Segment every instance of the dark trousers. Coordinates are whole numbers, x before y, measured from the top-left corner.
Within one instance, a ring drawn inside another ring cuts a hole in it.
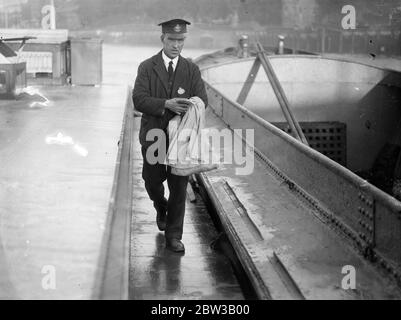
[[[148,163],[146,159],[146,149],[142,147],[143,164],[142,177],[145,182],[145,187],[150,198],[156,206],[167,206],[167,217],[165,234],[166,238],[182,240],[184,217],[185,213],[186,191],[189,177],[182,176],[178,176],[171,174],[171,167],[158,163],[153,165]],[[166,179],[170,193],[168,201],[164,196],[165,190],[163,184]]]

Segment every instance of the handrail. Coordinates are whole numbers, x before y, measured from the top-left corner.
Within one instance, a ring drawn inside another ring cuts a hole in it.
[[[133,135],[134,125],[133,106],[131,98],[132,87],[128,86],[126,102],[122,128],[118,145],[118,151],[113,183],[109,204],[106,226],[101,245],[101,252],[97,268],[97,282],[92,295],[92,299],[111,300],[128,300],[129,296],[129,283],[130,233],[131,221],[133,177]]]

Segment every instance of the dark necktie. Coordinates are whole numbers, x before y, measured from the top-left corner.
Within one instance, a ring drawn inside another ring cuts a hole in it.
[[[174,72],[173,65],[173,61],[170,61],[169,63],[168,72],[169,78],[169,82],[172,81]]]
[[[173,85],[173,74],[174,76],[173,62],[171,61],[169,62],[168,73],[169,78],[168,81],[168,93],[171,98],[172,89]]]

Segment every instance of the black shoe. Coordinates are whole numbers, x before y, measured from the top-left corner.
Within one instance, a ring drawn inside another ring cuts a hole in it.
[[[154,205],[155,208],[157,212],[156,221],[158,227],[160,231],[165,231],[166,227],[166,216],[167,208],[163,206]]]
[[[184,245],[180,240],[176,239],[167,239],[166,237],[166,249],[170,250],[174,252],[185,252],[185,249]]]

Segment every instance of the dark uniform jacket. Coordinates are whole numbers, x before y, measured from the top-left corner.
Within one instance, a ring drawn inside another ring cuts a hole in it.
[[[157,128],[166,131],[169,121],[176,115],[164,107],[166,100],[173,98],[189,98],[196,96],[202,99],[206,107],[208,102],[204,84],[198,66],[192,62],[180,56],[174,74],[174,80],[171,92],[168,91],[168,74],[162,56],[162,50],[158,54],[146,60],[140,64],[133,92],[133,100],[135,109],[143,113],[141,121],[141,126],[139,136],[141,145],[146,148],[155,142],[146,140],[146,135],[149,130]]]

